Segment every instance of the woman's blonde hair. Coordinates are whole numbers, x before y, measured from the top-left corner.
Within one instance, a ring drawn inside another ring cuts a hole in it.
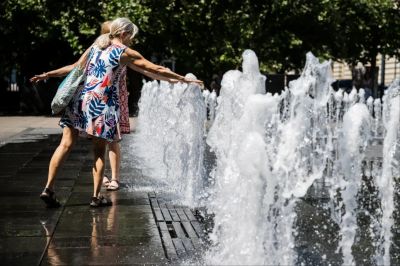
[[[110,45],[113,38],[118,37],[123,33],[127,33],[131,34],[131,39],[135,38],[134,37],[138,32],[138,27],[134,24],[127,18],[117,18],[110,23],[112,24],[109,24],[110,32],[101,35],[96,39],[95,43],[99,48],[104,49]]]
[[[101,33],[100,33],[101,35],[104,34],[110,33],[110,26],[112,22],[112,20],[108,20],[104,22],[101,25]]]

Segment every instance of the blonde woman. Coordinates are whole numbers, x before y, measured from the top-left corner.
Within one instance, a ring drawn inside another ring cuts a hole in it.
[[[100,191],[104,173],[104,155],[107,144],[112,143],[121,139],[120,131],[119,116],[120,109],[119,98],[121,73],[127,65],[137,68],[152,75],[157,75],[165,79],[202,84],[200,80],[188,80],[166,68],[152,63],[146,59],[138,52],[127,47],[139,29],[127,18],[118,18],[110,24],[110,33],[101,35],[96,41],[81,57],[80,62],[87,58],[85,66],[86,78],[84,86],[77,92],[60,120],[60,125],[63,129],[63,136],[60,144],[55,151],[50,161],[48,179],[45,189],[40,196],[45,202],[48,207],[56,207],[60,205],[54,193],[54,178],[59,168],[68,155],[79,134],[92,136],[94,158],[93,169],[93,195],[89,206],[95,207],[108,206],[112,204],[110,200],[100,195]],[[63,76],[68,66],[57,70],[32,77],[33,82],[50,77]]]
[[[103,185],[110,191],[114,191],[119,189],[120,172],[121,152],[121,148],[119,142],[113,142],[108,145],[108,152],[111,170],[111,180],[109,180],[107,176],[103,176]],[[120,81],[119,88],[120,112],[120,130],[121,134],[129,134],[130,132],[129,110],[128,101],[128,92],[126,82],[126,67],[122,68]],[[133,70],[141,73],[153,79],[164,80],[173,83],[177,82],[177,79],[166,78],[161,75],[156,74],[149,72],[142,68],[136,66],[131,63],[130,62],[127,66]],[[102,24],[101,31],[102,34],[106,34],[110,32],[110,27],[111,21],[107,21]]]
[[[112,191],[118,190],[119,188],[121,152],[120,144],[117,142],[113,142],[108,144],[108,152],[111,170],[111,180],[109,180],[107,176],[103,176],[103,184],[107,190]],[[121,134],[129,134],[130,132],[129,110],[128,103],[128,93],[126,83],[126,67],[122,69],[121,73],[119,89],[120,111],[120,128]],[[79,61],[78,61],[73,64],[51,71],[47,72],[47,75],[45,74],[35,76],[32,80],[36,82],[44,79],[47,77],[57,77],[66,75],[77,65]],[[127,65],[132,69],[154,79],[162,79],[171,82],[176,82],[176,80],[164,78],[160,75],[152,74],[149,72],[137,67],[132,64]],[[110,33],[110,26],[113,21],[105,21],[101,26],[101,34],[105,34]]]

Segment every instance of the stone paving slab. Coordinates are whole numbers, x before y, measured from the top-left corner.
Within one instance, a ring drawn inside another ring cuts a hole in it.
[[[7,143],[0,147],[0,164],[3,170],[0,176],[2,184],[0,187],[0,199],[2,202],[2,214],[0,220],[0,237],[2,240],[0,246],[0,260],[2,265],[38,265],[60,218],[62,214],[62,208],[58,209],[46,209],[38,197],[43,187],[47,174],[48,162],[52,151],[43,151],[50,146],[56,147],[60,136],[35,136],[28,133],[28,130],[24,130],[22,134],[18,134]],[[66,202],[74,184],[73,180],[59,180],[58,196],[60,197],[62,204]],[[79,173],[72,168],[80,168],[76,163],[74,167],[66,165],[60,170],[63,172],[72,172]],[[82,150],[78,149],[72,153],[71,156],[82,154]],[[83,146],[86,144],[78,144],[77,146]]]
[[[34,138],[43,138],[51,134],[61,134],[61,129],[58,124],[60,118],[56,116],[49,117],[43,116],[0,116],[0,146],[3,145],[13,139],[14,142],[20,142],[22,141],[15,137],[23,134],[28,131],[32,135],[31,139]],[[134,131],[136,124],[136,118],[131,117],[130,120],[131,130]],[[24,140],[23,144],[31,140]]]
[[[40,263],[40,259],[43,253],[44,248],[46,247],[47,241],[47,237],[1,237],[0,246],[0,253],[1,265],[36,265]]]

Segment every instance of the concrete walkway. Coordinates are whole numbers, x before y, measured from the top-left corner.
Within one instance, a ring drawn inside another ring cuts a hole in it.
[[[200,247],[200,237],[204,234],[192,211],[181,206],[174,206],[157,197],[154,192],[129,191],[121,175],[121,189],[116,192],[101,192],[111,198],[114,203],[112,207],[90,209],[89,204],[92,191],[92,176],[91,172],[92,158],[90,151],[91,142],[81,138],[57,175],[56,192],[63,205],[57,209],[46,209],[38,196],[45,184],[50,157],[59,143],[61,130],[57,127],[58,119],[53,118],[1,117],[0,137],[3,143],[0,148],[0,163],[2,171],[0,173],[0,198],[2,202],[2,214],[0,218],[0,265],[114,265],[175,264],[181,258],[186,258]],[[123,173],[133,173],[129,167],[129,163],[123,162]],[[125,141],[129,141],[133,134],[126,136]],[[174,218],[170,215],[181,213]]]
[[[61,133],[61,129],[58,124],[60,117],[30,116],[0,116],[0,145],[6,143],[10,139],[28,129],[35,129],[35,133],[39,134],[41,129],[44,133]],[[134,131],[136,123],[136,118],[130,118],[131,130]]]

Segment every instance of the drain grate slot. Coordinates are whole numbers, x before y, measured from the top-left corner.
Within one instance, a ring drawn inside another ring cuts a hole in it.
[[[166,224],[168,229],[168,231],[170,235],[171,238],[176,238],[178,237],[176,232],[173,226],[172,222]]]
[[[167,258],[172,262],[179,258],[185,258],[196,254],[196,250],[202,250],[203,241],[202,239],[205,235],[203,226],[198,219],[199,218],[198,213],[193,213],[188,207],[182,206],[176,206],[165,202],[165,200],[157,197],[156,193],[153,192],[148,194],[149,198],[149,202],[152,208],[153,213],[162,241],[164,250]]]

